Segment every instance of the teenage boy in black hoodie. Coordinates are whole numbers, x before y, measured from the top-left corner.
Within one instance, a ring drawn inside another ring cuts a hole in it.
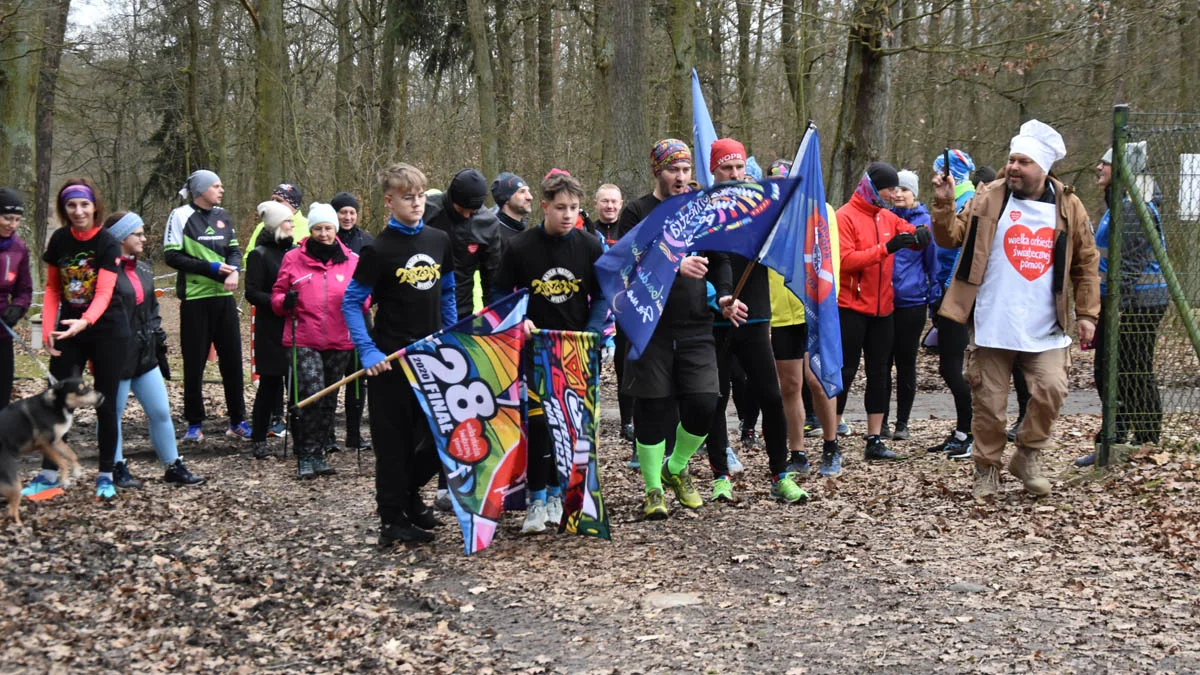
[[[438,472],[440,464],[424,414],[401,367],[392,367],[385,357],[457,321],[455,298],[454,261],[450,237],[444,232],[427,226],[424,220],[426,177],[410,164],[395,164],[378,174],[386,206],[391,215],[386,226],[373,242],[362,249],[354,277],[345,294],[341,309],[370,383],[371,430],[376,460],[376,497],[381,523],[379,546],[389,546],[396,541],[425,542],[433,540],[432,528],[441,524],[420,499],[419,489]],[[369,333],[361,306],[369,295],[377,309],[373,330]]]
[[[530,299],[525,327],[527,332],[533,328],[601,333],[608,312],[593,265],[603,252],[598,238],[575,228],[584,192],[579,182],[567,173],[559,171],[549,174],[541,185],[544,222],[513,237],[505,246],[492,299],[499,299],[519,288],[530,288]],[[536,392],[529,387],[529,424],[527,482],[531,500],[521,533],[543,533],[548,525],[558,526],[562,517],[562,488],[551,480],[555,470],[548,426]]]

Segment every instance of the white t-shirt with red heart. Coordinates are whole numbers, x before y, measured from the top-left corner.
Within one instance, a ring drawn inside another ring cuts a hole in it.
[[[1055,232],[1055,204],[1010,197],[996,230],[983,280],[977,295],[974,318],[976,346],[1036,353],[1070,346],[1071,340],[1058,323],[1053,287],[1052,267]]]

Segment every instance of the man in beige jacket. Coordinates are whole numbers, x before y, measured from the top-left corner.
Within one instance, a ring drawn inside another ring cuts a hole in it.
[[[1061,135],[1046,124],[1031,119],[1011,141],[1008,162],[995,181],[979,186],[973,199],[956,215],[953,178],[934,176],[935,195],[932,219],[934,240],[944,248],[964,247],[938,314],[969,326],[971,339],[964,361],[964,375],[972,387],[975,472],[973,494],[978,499],[993,498],[998,492],[1006,438],[1006,408],[1013,361],[1019,363],[1029,382],[1031,397],[1027,413],[1017,432],[1017,450],[1007,467],[1032,496],[1048,495],[1052,486],[1039,467],[1039,452],[1052,446],[1051,431],[1067,393],[1071,314],[1067,299],[1068,281],[1073,292],[1077,335],[1081,345],[1091,344],[1100,307],[1098,257],[1090,221],[1083,205],[1070,188],[1049,174],[1052,165],[1067,154]]]

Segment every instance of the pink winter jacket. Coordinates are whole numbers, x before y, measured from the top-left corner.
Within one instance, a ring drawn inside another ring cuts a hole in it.
[[[340,309],[344,294],[353,276],[359,257],[336,239],[346,259],[324,263],[310,256],[305,249],[306,239],[284,255],[278,276],[272,289],[271,306],[275,313],[288,319],[285,323],[282,344],[287,347],[295,345],[320,351],[355,349]],[[283,308],[284,297],[289,289],[294,287],[298,292],[298,303],[293,311],[296,315],[296,335],[294,340],[291,313]]]

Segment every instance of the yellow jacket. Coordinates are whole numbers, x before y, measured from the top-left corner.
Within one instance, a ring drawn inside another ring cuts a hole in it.
[[[783,276],[772,270],[768,270],[772,313],[771,327],[781,327],[805,323],[805,312],[802,302],[786,287]],[[840,240],[836,216],[833,207],[827,204],[827,211],[832,251],[839,251]],[[836,296],[840,279],[840,256],[832,255],[834,274],[834,295]]]

